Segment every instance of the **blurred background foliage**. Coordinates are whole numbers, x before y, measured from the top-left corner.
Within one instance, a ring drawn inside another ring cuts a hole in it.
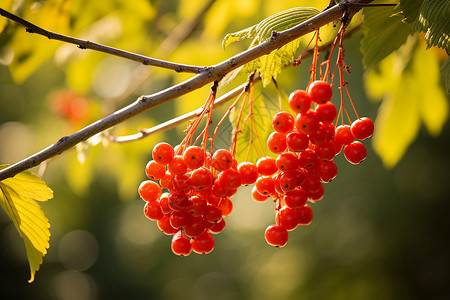
[[[163,140],[175,145],[183,138],[184,125],[128,144],[105,143],[100,135],[48,162],[43,178],[55,193],[54,199],[42,205],[51,225],[50,249],[33,284],[27,284],[29,273],[23,243],[5,213],[0,211],[0,291],[3,299],[268,299],[448,299],[450,295],[450,243],[447,233],[450,228],[449,209],[450,128],[447,121],[448,101],[440,85],[439,66],[448,56],[442,51],[433,48],[426,51],[422,37],[411,36],[401,51],[394,53],[364,76],[363,59],[359,46],[362,36],[360,31],[345,41],[346,63],[352,68],[346,79],[360,115],[376,119],[381,138],[374,137],[374,149],[368,141],[368,158],[359,166],[349,165],[341,156],[337,160],[339,175],[326,189],[325,198],[313,206],[315,215],[312,225],[292,231],[287,246],[280,250],[268,246],[264,240],[264,229],[273,222],[273,203],[254,203],[248,189],[242,188],[234,198],[234,211],[228,218],[226,230],[217,236],[215,250],[210,254],[179,258],[170,251],[170,237],[164,235],[142,214],[143,203],[137,194],[137,186],[145,177],[144,168],[154,144]],[[157,92],[192,76],[153,68],[26,33],[24,29],[0,17],[0,163],[13,163],[34,153],[88,124],[133,102],[139,95]],[[266,16],[291,7],[293,1],[234,0],[198,1],[182,0],[90,1],[72,0],[22,1],[0,0],[0,6],[48,30],[90,40],[137,53],[187,64],[208,65],[217,63],[245,49],[246,43],[234,43],[224,51],[220,45],[225,35],[257,23]],[[109,131],[113,135],[131,134],[200,107],[208,95],[208,86],[140,115]],[[284,93],[307,87],[310,58],[295,68],[288,68],[279,75],[278,82]],[[255,95],[268,116],[276,113],[277,92],[272,85],[263,90],[257,84]],[[228,147],[231,125],[225,123],[216,146]],[[322,10],[329,1],[302,1],[295,1],[296,6],[314,6]],[[238,76],[234,83],[220,90],[219,95],[243,82],[245,76]],[[227,108],[222,106],[215,113],[215,119],[220,118]],[[400,69],[393,67],[400,62],[394,56],[402,58],[404,62]],[[324,41],[333,37],[329,34],[323,34]],[[360,13],[353,22],[362,21]],[[194,23],[192,32],[185,30]],[[197,15],[206,7],[205,14]]]

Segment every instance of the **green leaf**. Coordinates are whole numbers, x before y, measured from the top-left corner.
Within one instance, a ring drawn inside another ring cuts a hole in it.
[[[295,7],[275,14],[263,20],[259,23],[253,26],[234,33],[227,34],[223,41],[223,46],[225,47],[234,41],[238,41],[249,38],[253,38],[250,47],[260,44],[270,38],[273,32],[283,31],[292,27],[310,18],[319,13],[318,9],[310,7]],[[251,73],[257,70],[261,73],[262,81],[264,87],[268,85],[272,79],[277,77],[283,67],[293,61],[295,53],[300,44],[300,39],[297,39],[274,51],[247,64],[242,68],[236,70],[228,75],[226,81],[234,78],[241,69]]]
[[[407,150],[409,146],[416,138],[422,121],[429,133],[434,136],[439,134],[448,117],[448,102],[440,86],[439,67],[438,57],[432,52],[425,52],[426,48],[419,43],[412,43],[416,46],[411,48],[411,43],[407,42],[400,50],[390,55],[379,64],[379,68],[368,73],[366,77],[366,85],[369,95],[373,97],[383,96],[382,103],[375,124],[375,130],[373,138],[374,149],[381,158],[386,167],[391,168],[395,166]],[[411,59],[405,60],[409,55]]]
[[[49,247],[49,243],[50,233],[48,228],[50,227],[48,220],[45,216],[40,206],[35,200],[40,201],[46,201],[53,197],[53,191],[38,177],[29,172],[23,172],[11,178],[0,181],[0,205],[13,222],[21,237],[23,238],[30,267],[31,274],[30,283],[34,280],[35,273],[39,268],[43,258]],[[0,170],[8,166],[1,165]]]
[[[425,32],[425,37],[428,47],[436,46],[445,49],[449,54],[450,50],[450,1],[446,0],[400,0],[400,6],[406,18],[405,20],[411,23],[414,29],[419,32]]]
[[[379,7],[377,8],[373,8],[363,9],[364,19],[363,26],[364,36],[361,42],[361,51],[363,54],[363,64],[366,69],[369,69],[373,67],[383,59],[404,44],[408,36],[412,31],[409,25],[402,23],[402,18],[397,15],[393,15],[394,11],[391,7]]]

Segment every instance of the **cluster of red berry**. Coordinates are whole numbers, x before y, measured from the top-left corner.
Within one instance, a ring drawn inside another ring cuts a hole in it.
[[[173,235],[171,246],[173,252],[178,255],[188,256],[192,250],[196,253],[208,253],[213,250],[215,241],[213,235],[222,231],[226,225],[223,218],[231,213],[233,206],[230,197],[235,194],[237,189],[241,184],[241,175],[236,169],[237,163],[228,150],[222,149],[216,150],[212,156],[199,146],[190,146],[185,148],[181,146],[174,148],[166,143],[158,143],[152,150],[153,160],[149,161],[145,169],[148,178],[153,179],[142,182],[138,190],[141,197],[145,201],[144,214],[151,220],[155,220],[161,231],[168,235]],[[162,189],[166,189],[169,193],[162,193]],[[159,184],[154,181],[159,180]]]
[[[290,113],[283,111],[278,113],[273,117],[272,126],[275,131],[267,138],[267,145],[270,151],[278,155],[276,159],[269,157],[260,158],[256,165],[259,175],[252,192],[253,198],[257,201],[266,201],[270,195],[276,202],[276,210],[275,225],[270,225],[265,232],[266,241],[271,245],[281,247],[287,243],[289,231],[293,230],[298,226],[308,225],[313,218],[312,208],[306,203],[321,200],[324,194],[323,183],[327,183],[336,177],[338,169],[333,159],[344,147],[344,154],[349,163],[358,164],[367,157],[366,147],[356,139],[362,140],[371,136],[374,128],[371,120],[367,118],[359,118],[350,125],[341,125],[336,128],[333,123],[338,115],[335,105],[331,102],[332,92],[331,86],[327,82],[318,80],[311,83],[307,90],[296,90],[289,96],[289,106],[296,113],[296,117]]]

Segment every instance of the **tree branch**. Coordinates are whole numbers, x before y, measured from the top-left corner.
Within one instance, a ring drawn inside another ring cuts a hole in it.
[[[49,31],[27,21],[19,17],[0,8],[0,15],[5,17],[26,27],[26,31],[30,33],[34,33],[45,36],[49,39],[57,40],[77,45],[81,49],[89,49],[94,50],[116,56],[139,62],[143,64],[172,70],[179,72],[193,73],[197,74],[205,71],[207,67],[187,65],[166,61],[145,56],[111,47],[93,42],[72,37]]]
[[[204,69],[200,73],[189,79],[183,82],[151,95],[141,96],[133,103],[94,123],[69,136],[66,136],[60,139],[54,144],[23,160],[0,171],[0,181],[13,176],[23,171],[31,168],[50,158],[58,155],[96,134],[114,126],[128,119],[163,103],[179,97],[214,81],[220,81],[226,74],[243,65],[257,58],[267,54],[288,43],[329,23],[339,19],[343,13],[340,6],[336,5],[301,23],[287,30],[272,35],[270,39],[256,46],[213,66]],[[347,8],[352,8],[353,3],[349,3]]]

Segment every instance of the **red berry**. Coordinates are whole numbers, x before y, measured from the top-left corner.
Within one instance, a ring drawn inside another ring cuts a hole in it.
[[[319,163],[318,170],[318,174],[322,182],[330,182],[336,177],[338,170],[336,165],[334,161],[330,160],[328,161],[323,161]]]
[[[165,189],[169,189],[170,184],[173,179],[173,175],[169,173],[171,172],[166,171],[165,175],[160,179],[160,183],[161,187]]]
[[[218,207],[217,206],[208,204],[203,215],[203,216],[207,222],[214,223],[219,222],[222,218],[222,210]]]
[[[165,166],[160,164],[153,160],[150,160],[147,164],[145,168],[145,170],[147,177],[153,180],[158,180],[162,178],[165,174],[166,172],[166,168]]]
[[[168,170],[171,174],[176,175],[185,174],[187,170],[187,166],[183,158],[183,156],[179,155],[175,155],[171,161],[168,165]]]
[[[219,222],[215,223],[214,223],[208,228],[209,232],[213,234],[217,234],[221,232],[225,228],[226,224],[224,219],[222,218]]]
[[[187,195],[183,193],[171,193],[168,197],[169,202],[169,206],[172,210],[176,211],[180,211],[185,209],[191,205],[189,204],[191,204]]]
[[[295,172],[283,172],[279,175],[278,180],[281,190],[282,193],[286,193],[291,191],[295,189],[298,185],[297,173]]]
[[[222,216],[228,216],[232,212],[233,206],[233,202],[228,198],[222,198],[221,202],[220,200],[219,208],[220,208],[222,212]]]
[[[277,211],[276,216],[277,224],[278,224],[284,227],[287,231],[291,231],[295,229],[298,225],[298,212],[294,209],[287,207],[285,207]]]
[[[186,149],[183,154],[183,157],[186,164],[189,169],[196,169],[201,167],[204,163],[204,152],[205,154],[204,149],[198,146],[191,146],[187,148]]]
[[[272,126],[275,131],[280,133],[285,134],[291,131],[294,127],[295,120],[293,115],[287,112],[282,111],[282,112],[277,113],[273,118],[272,122]]]
[[[283,200],[286,206],[295,209],[299,208],[305,205],[308,199],[308,196],[306,192],[303,188],[298,188],[294,190],[285,194]]]
[[[337,152],[339,152],[342,146],[348,145],[352,143],[354,141],[354,137],[352,133],[349,125],[341,125],[336,128],[335,132],[335,136],[334,140],[337,148]]]
[[[318,116],[320,121],[324,123],[332,123],[335,119],[337,116],[337,110],[335,106],[332,102],[326,102],[326,103],[318,105],[315,110]]]
[[[239,172],[235,169],[230,168],[224,171],[219,174],[217,180],[219,185],[224,188],[228,190],[229,189],[236,189],[241,186],[241,176]]]
[[[174,150],[172,146],[170,144],[162,142],[155,145],[152,151],[153,160],[163,165],[166,165],[173,159],[174,155]]]
[[[191,243],[192,249],[195,252],[199,254],[206,254],[211,252],[214,248],[214,238],[210,232],[206,231],[203,234],[198,237],[191,239]]]
[[[334,142],[330,140],[322,143],[314,147],[314,151],[316,152],[317,156],[320,160],[331,160],[335,157],[336,151],[336,147]]]
[[[263,176],[270,176],[274,174],[278,170],[276,166],[275,159],[271,157],[263,157],[259,159],[256,164],[259,174]]]
[[[161,219],[163,216],[164,215],[161,209],[160,202],[158,201],[152,201],[150,202],[146,202],[145,206],[144,207],[144,212],[145,216],[151,220],[156,220],[154,221]]]
[[[181,175],[175,175],[169,185],[169,191],[174,192],[185,192],[191,189],[191,183],[190,178],[188,175],[184,174],[179,174]]]
[[[319,192],[323,187],[319,177],[317,176],[311,175],[307,175],[309,176],[306,176],[304,181],[301,187],[305,190],[308,194],[313,193]]]
[[[316,166],[319,162],[319,159],[316,152],[314,150],[310,149],[306,149],[306,150],[300,153],[298,157],[299,161],[299,165],[303,168],[312,168]]]
[[[211,163],[212,167],[219,171],[223,171],[229,169],[231,166],[233,162],[233,158],[231,154],[228,150],[223,149],[220,149],[216,150],[211,160]]]
[[[258,192],[258,191],[256,187],[257,186],[253,186],[252,191],[252,197],[255,201],[259,202],[263,202],[267,200],[269,196],[268,195],[264,195]]]
[[[202,168],[198,168],[193,171],[192,172],[190,176],[190,180],[192,187],[198,190],[203,190],[208,188],[212,186],[214,180],[213,175],[210,170],[207,169],[203,167]]]
[[[324,123],[319,123],[319,126],[314,130],[308,134],[308,137],[312,144],[318,145],[324,142],[328,139],[329,139],[329,133]]]
[[[305,90],[297,90],[293,92],[292,92],[289,97],[289,105],[292,110],[297,113],[303,113],[307,111],[311,108],[312,101],[308,94]]]
[[[356,141],[352,143],[351,144],[344,147],[344,155],[347,160],[351,163],[354,164],[358,164],[364,160],[367,156],[367,151],[365,147],[361,142]]]
[[[318,104],[322,104],[327,102],[331,100],[332,96],[332,89],[329,83],[328,83],[324,81],[318,80],[313,82],[309,85],[309,86],[307,90],[309,96],[312,100]]]
[[[286,135],[286,143],[288,150],[295,152],[299,152],[303,151],[308,148],[309,143],[309,139],[307,135],[298,131],[294,131],[289,133]]]
[[[206,208],[207,204],[207,202],[204,197],[196,195],[195,195],[190,198],[190,204],[189,209],[190,213],[194,216],[202,216]]]
[[[170,208],[169,203],[169,198],[168,198],[170,194],[168,193],[164,193],[160,198],[159,203],[160,201],[161,212],[162,210],[163,214],[168,214],[172,212],[173,210]]]
[[[280,225],[271,225],[269,226],[268,226],[265,232],[265,236],[266,242],[270,245],[277,247],[282,247],[286,245],[288,238],[288,234],[287,229]]]
[[[188,256],[191,252],[191,246],[190,239],[183,234],[181,230],[180,230],[173,236],[171,244],[171,248],[174,254],[182,256]]]
[[[162,194],[162,190],[160,186],[156,183],[152,181],[148,180],[142,182],[139,187],[138,190],[140,197],[145,201],[154,201],[158,199]]]
[[[269,150],[274,153],[277,154],[283,153],[287,146],[286,143],[286,135],[278,132],[274,132],[269,135],[269,136],[267,140],[267,145]]]
[[[254,184],[256,181],[258,177],[258,169],[256,165],[250,162],[243,162],[238,165],[237,170],[239,171],[241,178],[241,184],[243,185],[247,185]]]
[[[273,178],[269,176],[262,176],[264,177],[259,177],[255,184],[257,190],[260,194],[265,195],[270,195],[274,193],[275,191],[275,183]]]
[[[319,117],[318,117],[316,112],[312,110],[310,110],[304,113],[298,114],[295,122],[295,126],[297,130],[305,134],[309,134],[313,132],[319,128],[320,122]]]
[[[169,217],[170,216],[165,214],[162,218],[157,221],[157,225],[160,230],[165,234],[168,235],[172,235],[179,231],[178,230],[178,229],[173,228],[170,223]]]
[[[296,154],[295,154],[291,152],[286,152],[281,154],[277,157],[277,158],[275,162],[278,169],[285,172],[290,171],[296,171],[299,165],[299,160]]]
[[[296,211],[298,212],[299,224],[301,226],[305,226],[310,224],[312,220],[313,216],[313,212],[310,206],[309,205],[305,205],[303,206]]]
[[[374,125],[371,119],[370,119],[366,117],[362,117],[362,118],[356,120],[352,123],[351,127],[351,131],[354,137],[360,140],[363,140],[372,136],[374,129]]]
[[[170,215],[169,219],[171,226],[177,229],[180,229],[185,227],[189,225],[192,221],[192,216],[189,211],[188,212],[186,209],[179,211],[173,211]]]
[[[184,233],[189,237],[194,238],[199,236],[203,234],[206,230],[207,226],[207,222],[203,217],[199,216],[193,216],[191,220],[191,223],[183,229]]]
[[[318,190],[317,190],[313,192],[308,192],[308,200],[313,202],[318,201],[322,199],[324,195],[324,189],[323,185],[320,185]]]

